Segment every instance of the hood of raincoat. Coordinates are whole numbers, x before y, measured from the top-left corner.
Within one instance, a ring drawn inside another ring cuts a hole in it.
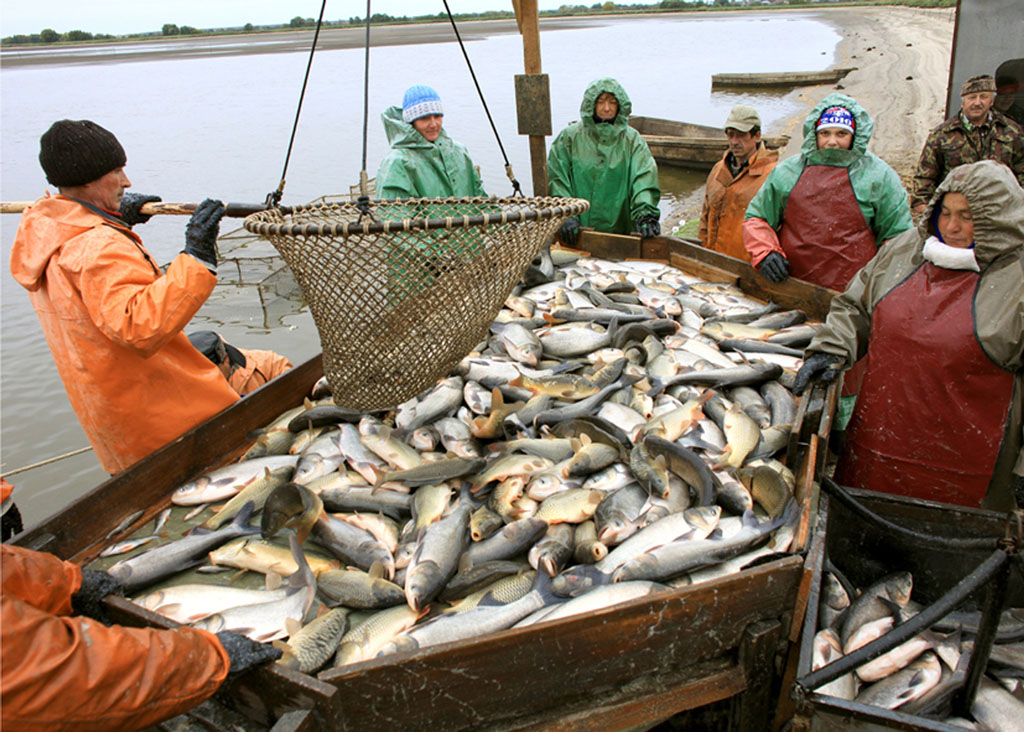
[[[115,226],[112,221],[109,225],[103,219],[80,204],[63,196],[47,196],[34,202],[24,214],[11,252],[10,271],[16,281],[30,291],[37,291],[41,285],[50,259],[71,239],[100,226],[108,225]],[[125,227],[117,227],[133,238],[138,238]]]
[[[834,92],[822,99],[805,119],[803,127],[803,138],[801,153],[809,164],[820,164],[841,167],[848,167],[865,155],[874,127],[873,121],[864,108],[852,98]],[[819,150],[817,146],[815,127],[819,118],[824,110],[833,106],[840,106],[848,110],[854,117],[855,127],[852,147],[848,150],[829,149]]]
[[[934,222],[934,210],[946,192],[962,193],[968,201],[974,224],[975,257],[983,270],[999,257],[1017,252],[1018,257],[1024,241],[1024,190],[1018,184],[1014,175],[1006,166],[990,160],[955,167],[936,190],[918,227],[922,240],[937,233]]]
[[[416,148],[427,149],[438,145],[442,139],[449,139],[443,126],[437,140],[433,142],[429,141],[414,128],[412,124],[404,121],[402,114],[402,108],[398,106],[392,106],[385,110],[381,115],[389,145],[393,148]]]
[[[632,107],[630,99],[623,87],[613,78],[603,78],[591,82],[584,94],[580,107],[581,121],[585,128],[600,141],[606,141],[622,134],[627,126]],[[612,93],[616,98],[619,106],[616,118],[610,123],[596,124],[593,119],[596,100],[604,92]]]

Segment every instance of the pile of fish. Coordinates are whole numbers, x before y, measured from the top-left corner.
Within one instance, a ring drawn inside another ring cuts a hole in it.
[[[231,629],[262,641],[286,642],[283,662],[306,673],[528,624],[551,621],[740,571],[749,563],[787,551],[799,516],[792,471],[776,458],[787,444],[798,406],[790,388],[804,348],[817,329],[801,313],[750,299],[731,284],[708,283],[663,264],[578,258],[555,251],[544,256],[506,302],[485,342],[434,388],[387,413],[362,413],[334,404],[323,380],[306,400],[266,427],[240,461],[183,485],[172,495],[175,506],[223,505],[183,539],[142,552],[109,567],[140,605],[184,623],[215,630]],[[208,558],[212,565],[201,572],[233,567],[266,574],[266,590],[178,583],[177,573]],[[261,511],[259,528],[249,523]]]
[[[980,613],[957,611],[891,650],[835,680],[814,690],[818,693],[887,709],[933,718],[941,713],[952,690],[962,687],[973,644],[980,622]],[[879,638],[916,615],[922,607],[911,599],[914,579],[908,571],[887,575],[858,593],[839,573],[827,572],[823,576],[817,631],[813,643],[812,670],[817,670]],[[1004,610],[986,671],[971,711],[974,720],[946,717],[943,721],[961,728],[998,731],[1022,729],[1024,714],[1024,609]]]

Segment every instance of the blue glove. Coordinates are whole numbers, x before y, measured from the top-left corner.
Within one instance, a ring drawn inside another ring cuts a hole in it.
[[[636,229],[642,238],[651,238],[660,235],[661,231],[659,217],[654,214],[643,214],[636,219]]]
[[[816,352],[806,356],[803,364],[798,371],[794,381],[793,392],[800,395],[813,379],[827,383],[834,381],[838,376],[840,372],[838,367],[845,359],[832,354]]]
[[[575,247],[577,243],[580,227],[578,219],[574,217],[568,217],[561,226],[558,233],[559,238],[563,244],[569,247]]]
[[[762,260],[759,266],[759,270],[766,278],[775,283],[780,283],[787,279],[789,275],[789,262],[785,257],[777,252],[771,252]]]
[[[120,201],[119,212],[124,223],[130,228],[137,224],[146,223],[152,216],[140,213],[142,206],[152,202],[158,202],[162,200],[160,196],[131,193],[124,193]]]

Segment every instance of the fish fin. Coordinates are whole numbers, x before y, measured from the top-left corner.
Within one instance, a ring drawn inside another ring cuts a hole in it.
[[[285,629],[289,637],[293,636],[301,630],[301,623],[293,617],[286,618],[284,623]],[[275,644],[281,642],[275,640]],[[287,644],[283,644],[281,645],[287,646]]]
[[[270,571],[265,576],[265,588],[269,590],[276,590],[282,585],[283,579],[281,575],[274,571]]]
[[[383,564],[379,561],[374,561],[368,571],[369,576],[375,579],[378,579],[382,577],[384,573],[384,569]]]

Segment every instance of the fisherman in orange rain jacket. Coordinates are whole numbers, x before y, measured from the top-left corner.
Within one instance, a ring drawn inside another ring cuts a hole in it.
[[[700,219],[699,237],[703,247],[746,261],[748,254],[743,242],[742,226],[747,207],[779,160],[778,150],[769,151],[761,138],[761,120],[755,108],[745,105],[735,105],[730,113],[723,128],[729,141],[729,149],[715,165],[707,178],[705,198]]]
[[[181,713],[211,697],[228,677],[280,657],[282,651],[231,632],[211,633],[185,626],[164,630],[107,626],[100,600],[107,594],[120,592],[118,583],[107,572],[84,570],[53,555],[0,544],[2,579],[0,586],[0,726],[6,732],[64,730],[139,730]]]
[[[187,224],[185,248],[162,273],[131,227],[150,218],[139,213],[143,204],[160,198],[123,193],[131,184],[124,172],[125,152],[113,134],[91,121],[60,120],[41,137],[40,162],[49,182],[60,189],[60,195],[41,198],[24,212],[11,253],[10,270],[15,279],[28,290],[71,403],[105,471],[117,473],[236,401],[238,397],[214,366],[190,344],[183,330],[216,286],[216,239],[224,207],[219,201],[203,200]]]
[[[207,330],[188,333],[188,338],[197,349],[218,367],[233,389],[241,396],[247,395],[292,368],[293,364],[285,357],[273,351],[254,349],[240,349],[226,342],[217,332]]]

